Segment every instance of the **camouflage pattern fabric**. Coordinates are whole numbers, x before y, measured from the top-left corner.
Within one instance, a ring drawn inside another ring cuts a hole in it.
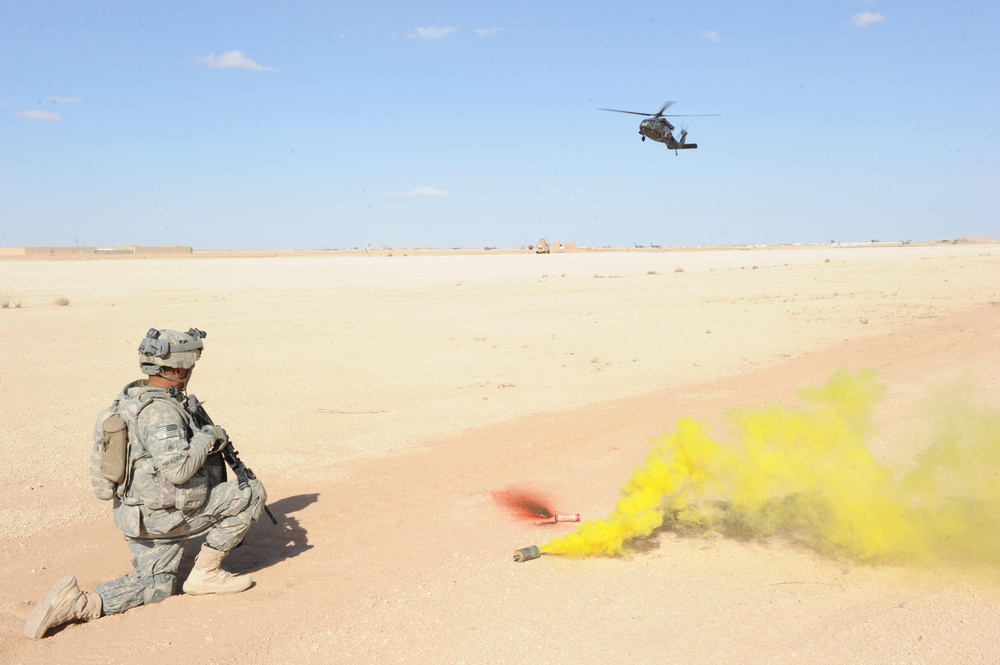
[[[139,384],[126,389],[128,403],[122,403],[122,413],[137,413],[137,418],[125,417],[130,429],[130,483],[121,496],[115,498],[113,514],[115,524],[123,534],[132,554],[135,573],[99,585],[95,590],[103,598],[105,614],[119,613],[136,606],[160,601],[176,592],[178,570],[186,541],[203,535],[209,547],[226,553],[241,543],[253,521],[258,519],[266,502],[266,492],[259,481],[250,479],[248,487],[241,489],[236,481],[224,482],[225,470],[220,454],[208,454],[215,440],[211,435],[192,429],[190,415],[180,400],[166,390]]]
[[[250,480],[247,489],[240,489],[236,481],[225,482],[213,487],[206,502],[199,510],[187,514],[173,508],[172,512],[181,513],[182,521],[161,537],[124,537],[133,557],[134,573],[98,585],[95,590],[103,599],[104,614],[120,613],[137,606],[158,602],[174,594],[178,590],[177,573],[187,541],[204,534],[208,546],[227,553],[241,543],[253,521],[258,519],[266,502],[266,492],[258,480]],[[162,510],[141,510],[142,516],[161,517],[156,513],[171,512]],[[130,508],[116,500],[115,512]]]
[[[139,412],[133,423],[126,415],[125,420],[130,424],[132,467],[131,482],[123,497],[124,503],[154,509],[175,507],[185,510],[195,510],[205,501],[210,485],[220,482],[222,461],[217,455],[210,460],[208,454],[215,440],[212,436],[192,428],[190,415],[181,401],[162,388],[140,386],[127,390],[128,399],[119,408],[124,413]]]

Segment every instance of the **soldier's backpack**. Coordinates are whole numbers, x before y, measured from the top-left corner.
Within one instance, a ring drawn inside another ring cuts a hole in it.
[[[98,499],[110,501],[117,493],[120,497],[127,489],[131,474],[131,466],[129,462],[131,449],[130,428],[126,420],[131,421],[133,428],[140,410],[151,401],[141,400],[139,404],[130,404],[123,412],[122,408],[129,388],[141,385],[145,382],[141,380],[129,384],[123,388],[111,406],[98,413],[93,434],[90,475],[93,489]]]

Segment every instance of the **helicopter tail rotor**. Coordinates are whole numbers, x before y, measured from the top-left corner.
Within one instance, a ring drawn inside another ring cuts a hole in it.
[[[677,154],[677,151],[681,149],[697,149],[698,145],[695,143],[686,143],[686,139],[688,134],[686,123],[681,129],[678,142],[675,150],[675,154]]]
[[[696,144],[686,144],[686,140],[688,133],[689,123],[686,121],[681,124],[679,142],[681,146],[685,148],[689,145],[696,146]]]

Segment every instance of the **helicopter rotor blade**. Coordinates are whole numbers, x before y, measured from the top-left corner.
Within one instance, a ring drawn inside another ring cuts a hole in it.
[[[636,115],[649,116],[654,115],[648,113],[628,111],[624,110],[605,108],[600,108],[596,110],[599,110],[613,112],[617,112]]]
[[[665,114],[664,111],[674,104],[674,101],[669,101],[664,103],[660,110],[655,113],[637,112],[625,110],[606,108],[598,108],[597,110],[645,116],[654,118],[665,117],[717,117],[723,114]]]
[[[676,102],[672,101],[668,101],[663,104],[660,110],[656,113],[654,117],[659,117],[664,115],[664,111]]]

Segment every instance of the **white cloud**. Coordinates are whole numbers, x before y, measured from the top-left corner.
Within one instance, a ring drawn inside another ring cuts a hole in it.
[[[721,37],[713,30],[707,30],[702,33],[702,38],[703,37],[713,42],[717,43],[721,41]]]
[[[414,188],[410,190],[397,192],[385,192],[384,196],[401,198],[424,197],[433,197],[437,196],[446,197],[450,196],[449,192],[428,186]]]
[[[493,27],[489,28],[478,28],[473,31],[480,37],[487,37],[496,35],[504,31],[503,29],[498,27]]]
[[[272,67],[263,66],[249,58],[241,51],[227,51],[217,57],[214,53],[196,58],[196,63],[209,68],[222,69],[241,69],[251,71],[258,71],[277,72],[278,70]]]
[[[419,27],[407,34],[411,38],[418,37],[425,40],[434,40],[442,38],[457,31],[458,27]]]
[[[15,114],[20,117],[26,118],[32,121],[61,121],[62,117],[57,113],[41,110],[27,110],[23,111],[19,111]]]
[[[48,99],[54,103],[62,103],[71,104],[80,103],[83,101],[83,97],[72,96],[66,97],[49,97]]]
[[[873,24],[882,22],[886,20],[885,16],[879,13],[866,12],[856,13],[852,18],[852,23],[856,26],[866,28]]]

